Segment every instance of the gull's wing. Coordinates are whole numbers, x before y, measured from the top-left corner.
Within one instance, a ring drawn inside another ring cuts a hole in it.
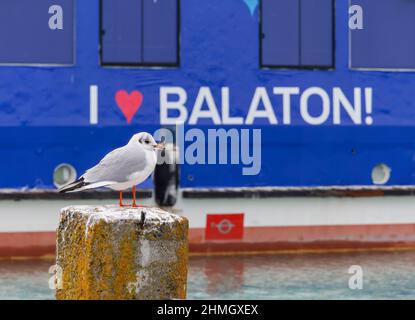
[[[145,151],[135,146],[126,145],[126,146],[116,149],[107,154],[97,165],[86,171],[83,177],[87,183],[92,183],[101,181],[124,182],[128,180],[128,176],[135,172],[144,170],[146,163]]]

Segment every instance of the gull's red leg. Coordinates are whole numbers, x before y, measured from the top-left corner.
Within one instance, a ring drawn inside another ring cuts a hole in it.
[[[119,206],[122,207],[127,207],[131,206],[127,204],[128,205],[124,205],[123,202],[123,194],[121,190],[119,193]]]
[[[133,202],[132,207],[137,207],[136,200],[136,186],[133,186],[132,188],[132,192]]]

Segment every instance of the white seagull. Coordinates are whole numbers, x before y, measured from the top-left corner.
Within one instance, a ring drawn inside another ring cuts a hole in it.
[[[77,180],[59,189],[59,193],[73,192],[102,187],[106,187],[120,192],[120,207],[124,206],[122,202],[122,192],[127,189],[132,187],[133,201],[132,206],[137,208],[136,199],[136,185],[142,183],[151,175],[155,168],[157,160],[156,151],[164,149],[164,144],[157,144],[151,134],[145,132],[141,132],[132,136],[127,145],[116,149],[107,154],[97,165],[89,169]]]

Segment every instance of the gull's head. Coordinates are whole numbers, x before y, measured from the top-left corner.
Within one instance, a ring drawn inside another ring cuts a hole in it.
[[[146,150],[152,151],[157,150],[163,150],[164,148],[164,144],[160,143],[158,145],[152,135],[146,132],[141,132],[137,134],[136,134],[131,138],[129,143],[137,143],[141,146]]]

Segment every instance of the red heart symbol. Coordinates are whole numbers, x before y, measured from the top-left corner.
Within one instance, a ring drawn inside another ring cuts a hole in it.
[[[136,90],[131,92],[130,94],[124,90],[120,90],[116,92],[115,99],[118,106],[124,115],[126,119],[129,124],[131,123],[132,119],[141,106],[143,100],[143,96],[141,92]]]

